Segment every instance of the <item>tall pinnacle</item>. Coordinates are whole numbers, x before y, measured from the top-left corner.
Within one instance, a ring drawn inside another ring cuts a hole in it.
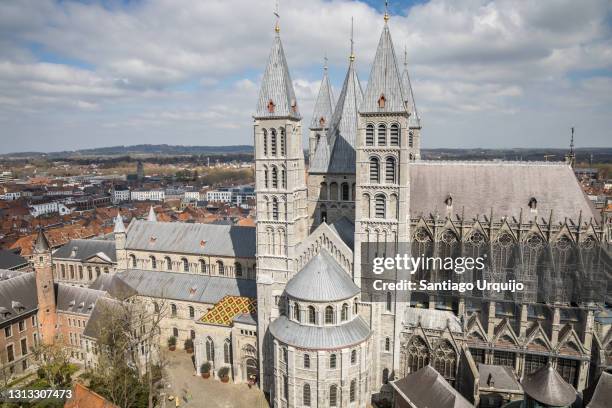
[[[40,227],[38,231],[38,234],[34,244],[34,252],[37,253],[44,253],[50,250],[50,245],[42,227]]]
[[[324,72],[319,91],[314,107],[312,120],[310,126],[311,129],[324,129],[329,127],[329,123],[331,119],[333,109],[334,101],[332,90],[328,74],[327,62],[327,58],[325,58]]]
[[[153,207],[151,204],[147,219],[147,221],[153,222],[157,221],[157,218]]]
[[[118,212],[114,222],[114,233],[125,233],[125,227],[122,217],[119,210]]]
[[[405,104],[406,108],[410,114],[409,122],[411,127],[420,127],[420,119],[417,110],[408,70],[407,51],[405,47],[404,54],[404,67],[401,78],[402,82],[402,90]]]

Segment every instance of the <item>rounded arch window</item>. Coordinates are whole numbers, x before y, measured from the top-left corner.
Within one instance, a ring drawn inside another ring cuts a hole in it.
[[[379,146],[384,146],[387,144],[386,141],[386,128],[385,124],[380,124],[378,125],[377,134],[377,141]]]
[[[374,125],[372,124],[367,124],[366,129],[366,146],[373,146],[374,144]]]
[[[333,324],[334,322],[334,311],[332,306],[327,306],[325,309],[325,324]]]

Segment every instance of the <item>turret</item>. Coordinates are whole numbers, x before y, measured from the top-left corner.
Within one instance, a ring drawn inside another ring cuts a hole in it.
[[[57,323],[56,300],[51,257],[51,249],[48,241],[42,229],[40,229],[34,244],[33,257],[34,266],[36,277],[39,331],[41,338],[43,344],[53,344],[57,331]]]

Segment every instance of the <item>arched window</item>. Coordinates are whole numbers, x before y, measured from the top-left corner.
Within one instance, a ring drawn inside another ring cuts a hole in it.
[[[90,266],[87,267],[88,276],[89,280],[93,280],[93,278],[92,267]]]
[[[342,195],[342,200],[345,201],[349,201],[350,199],[350,193],[349,184],[345,182],[346,183],[342,183],[341,187]]]
[[[341,313],[341,321],[346,321],[348,318],[348,308],[349,310],[348,304],[344,303],[342,306]]]
[[[350,402],[354,402],[356,397],[356,381],[354,378],[352,381],[351,379],[350,385],[349,398]]]
[[[311,392],[310,385],[308,384],[304,384],[303,389],[303,405],[306,406],[311,406]]]
[[[99,277],[101,273],[100,267],[95,267],[96,277]]]
[[[277,187],[278,189],[278,172],[276,166],[272,166],[272,188],[276,189]]]
[[[178,328],[174,327],[173,328],[173,336],[176,338],[178,338],[179,334]]]
[[[200,271],[201,273],[205,273],[207,272],[207,268],[205,260],[201,259],[199,261],[199,265]]]
[[[286,172],[284,166],[281,169],[281,186],[283,189],[286,188],[287,183],[287,179]]]
[[[237,262],[235,264],[235,275],[238,277],[242,277],[243,274],[242,267],[241,263]]]
[[[83,280],[83,268],[80,264],[78,267],[79,280]]]
[[[373,146],[374,144],[374,125],[370,124],[369,123],[366,127],[366,146]]]
[[[334,322],[334,311],[332,307],[333,306],[327,306],[325,309],[325,324],[333,324]]]
[[[165,257],[166,270],[171,271],[172,269],[172,262],[170,258],[171,257]]]
[[[188,308],[189,312],[189,316],[190,318],[194,318],[195,316],[195,310],[193,306],[189,306]]]
[[[327,208],[323,203],[320,207],[320,222],[327,222]]]
[[[333,182],[329,184],[330,192],[329,190],[330,200],[338,200],[338,185],[336,182]]]
[[[452,345],[447,341],[445,340],[440,342],[432,354],[433,360],[433,366],[452,386],[455,378],[456,355]]]
[[[378,218],[384,218],[386,217],[385,204],[385,197],[383,194],[379,194],[375,196],[375,217]]]
[[[190,337],[193,341],[196,337],[196,335],[195,330],[190,330]]]
[[[271,139],[270,143],[271,151],[271,155],[276,156],[277,154],[277,134],[275,129],[271,129]]]
[[[295,320],[299,322],[300,320],[300,307],[298,302],[294,302],[293,309],[293,316]]]
[[[396,169],[395,158],[391,157],[386,158],[385,175],[385,181],[388,183],[392,183],[390,184],[396,183],[396,176],[395,171]]]
[[[186,258],[182,258],[181,260],[183,267],[183,271],[185,272],[189,272],[189,263],[187,259]]]
[[[60,267],[62,280],[63,279],[67,278],[66,277],[66,268],[64,264],[63,263]]]
[[[386,384],[388,383],[389,379],[389,370],[388,368],[384,368],[382,374],[383,383]]]
[[[380,181],[379,175],[380,171],[380,167],[378,158],[375,157],[371,157],[373,158],[370,158],[370,170],[369,168],[370,176],[370,182],[373,183],[379,183]]]
[[[396,124],[392,124],[390,127],[390,145],[393,146],[399,146],[399,126]]]
[[[281,156],[285,156],[286,150],[286,146],[285,129],[281,127],[280,130],[280,152]]]
[[[221,275],[225,275],[224,264],[221,260],[218,260],[217,262],[217,266],[218,274]]]
[[[362,201],[361,205],[363,206],[363,217],[366,218],[371,218],[371,211],[370,207],[371,205],[370,200],[370,196],[367,194],[363,194],[362,197]]]
[[[154,256],[150,256],[150,261],[152,270],[153,269],[157,269],[157,265],[156,258]]]
[[[351,352],[351,356],[350,361],[351,359],[351,364],[355,364],[356,362],[357,356],[357,352],[356,350],[352,350]]]
[[[264,182],[265,188],[269,188],[269,172],[267,166],[264,166]]]
[[[303,365],[305,369],[309,369],[310,367],[310,356],[308,354],[304,354]]]
[[[378,125],[377,137],[377,141],[379,146],[385,146],[386,144],[386,127],[383,123]]]
[[[130,257],[130,263],[133,269],[137,267],[137,263],[136,256],[132,254],[128,257]]]
[[[74,266],[75,265],[69,265],[69,275],[71,280],[73,280],[75,279]]]
[[[409,147],[413,147],[414,143],[414,133],[413,131],[409,131],[408,137],[408,141]]]
[[[263,129],[263,150],[264,156],[267,156],[268,154],[268,133],[266,129]]]
[[[229,339],[226,339],[224,343],[224,363],[226,364],[230,364],[231,360],[231,343]]]
[[[386,309],[387,311],[391,311],[392,307],[392,297],[391,292],[387,292],[386,295]]]
[[[337,405],[337,387],[336,385],[332,385],[330,388],[329,402],[331,407],[336,407]]]
[[[390,339],[391,338],[387,337],[385,339],[384,347],[385,351],[390,351]]]
[[[311,324],[315,324],[316,315],[315,310],[316,309],[312,306],[308,306],[308,322]]]
[[[275,196],[272,201],[272,219],[274,220],[278,220],[279,218],[279,209],[278,200]]]
[[[177,308],[176,304],[172,303],[171,306],[171,313],[172,317],[176,317],[177,315]]]
[[[207,361],[214,361],[214,343],[212,339],[213,338],[207,337],[205,345],[206,351],[206,357]]]
[[[330,355],[329,364],[329,368],[331,369],[335,369],[337,366],[337,358],[336,354],[332,354]]]
[[[158,303],[157,302],[153,302],[154,308],[155,313],[159,313],[160,311],[160,307]]]
[[[320,185],[320,199],[323,200],[327,200],[328,198],[327,184],[326,182],[322,182]]]
[[[411,340],[407,348],[407,367],[409,368],[411,373],[416,371],[427,365],[429,361],[429,355],[427,347],[424,341],[418,336],[414,336]]]

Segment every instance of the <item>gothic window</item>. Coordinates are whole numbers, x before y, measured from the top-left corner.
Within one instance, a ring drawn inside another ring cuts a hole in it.
[[[203,273],[207,272],[206,264],[205,260],[201,259],[200,261],[199,259],[199,264],[200,272]]]
[[[285,129],[281,127],[280,130],[280,150],[281,156],[285,156],[286,152],[286,144]]]
[[[390,183],[392,184],[396,183],[396,169],[395,158],[391,157],[386,158],[385,175],[385,179],[386,183]]]
[[[171,271],[172,269],[172,263],[170,257],[165,257],[166,270]]]
[[[279,218],[279,207],[278,200],[275,196],[272,201],[272,219],[274,220],[278,220]]]
[[[429,353],[426,345],[423,339],[415,335],[410,341],[406,351],[407,357],[407,366],[410,370],[411,373],[415,372],[429,364]]]
[[[472,355],[474,362],[484,364],[485,362],[485,352],[483,349],[469,348],[470,354]]]
[[[308,354],[304,354],[303,363],[303,365],[305,369],[309,369],[310,367],[310,356]]]
[[[387,292],[386,295],[386,300],[385,304],[386,308],[386,311],[391,311],[392,309],[392,297],[391,292]]]
[[[385,106],[386,99],[384,95],[385,94],[381,94],[381,95],[378,100],[378,107],[382,109],[386,107]]]
[[[576,386],[576,382],[577,378],[579,361],[575,360],[560,358],[557,361],[557,371],[565,381],[574,386]]]
[[[334,322],[334,311],[332,307],[333,306],[327,306],[325,309],[325,324],[333,324]]]
[[[338,200],[338,185],[336,182],[332,182],[331,184],[330,182],[330,199],[333,200]]]
[[[380,124],[378,125],[377,134],[377,138],[378,146],[385,146],[386,144],[386,128],[385,124]]]
[[[152,269],[156,269],[157,268],[157,264],[156,259],[154,256],[150,256],[150,260],[151,266]]]
[[[226,339],[224,343],[224,363],[226,364],[230,364],[231,360],[231,344],[229,339]]]
[[[235,270],[235,276],[240,277],[242,277],[243,273],[242,267],[241,263],[237,262],[236,262],[234,266]]]
[[[310,385],[308,384],[304,384],[303,389],[303,405],[306,406],[311,406],[311,392]]]
[[[374,144],[374,125],[372,124],[368,124],[366,127],[366,146],[373,146]]]
[[[354,378],[352,381],[351,379],[350,385],[349,398],[350,402],[354,402],[355,401],[356,387],[356,381]]]
[[[391,338],[387,337],[385,339],[384,347],[385,351],[390,351],[390,339]]]
[[[337,386],[335,385],[331,385],[330,389],[329,402],[331,407],[336,407],[337,405]]]
[[[327,209],[325,205],[324,204],[320,206],[320,222],[326,222],[327,220]]]
[[[546,356],[530,354],[525,354],[525,366],[524,373],[525,375],[530,374],[536,371],[547,364],[548,360]]]
[[[528,203],[528,207],[533,211],[535,211],[537,208],[537,199],[535,197],[531,197]]]
[[[331,354],[330,357],[329,364],[329,368],[331,369],[335,369],[337,366],[337,358],[336,354]]]
[[[277,187],[278,189],[278,172],[276,166],[272,166],[272,188],[276,189]]]
[[[313,306],[309,306],[308,309],[308,320],[310,324],[315,324],[316,314],[315,309]]]
[[[408,141],[409,147],[413,147],[414,145],[414,133],[413,131],[409,131],[408,137]]]
[[[133,255],[130,255],[130,261],[132,268],[136,268],[137,266],[137,261],[135,255],[131,254]]]
[[[371,218],[370,209],[370,196],[367,194],[363,194],[362,199],[363,213],[363,217],[366,218]]]
[[[346,321],[348,318],[348,311],[349,309],[348,304],[344,303],[342,306],[341,313],[341,321]]]
[[[267,156],[268,154],[268,133],[266,129],[263,129],[263,146],[264,156]]]
[[[218,260],[217,262],[217,266],[218,274],[221,275],[225,275],[224,264],[221,260]]]
[[[326,182],[322,182],[320,185],[320,199],[323,200],[327,200],[328,194],[327,184]]]
[[[172,303],[171,306],[171,313],[172,317],[176,317],[177,315],[177,308],[176,304]]]
[[[193,306],[189,306],[188,308],[189,312],[189,317],[193,319],[195,316],[195,310]]]
[[[345,201],[349,201],[350,197],[349,184],[345,182],[341,185],[342,196],[342,200]]]
[[[277,154],[277,136],[276,129],[271,129],[271,142],[270,140],[271,154],[272,156],[276,156]]]
[[[288,377],[285,375],[283,375],[283,392],[282,396],[285,401],[288,397],[288,391],[289,387],[288,382]]]
[[[495,350],[493,354],[493,364],[496,365],[506,366],[510,367],[514,369],[516,356],[515,353],[506,351]]]
[[[351,364],[355,364],[356,362],[357,355],[357,351],[356,350],[352,350],[351,353]]]
[[[206,357],[207,361],[213,361],[214,363],[214,343],[212,339],[213,338],[207,337],[205,344],[206,353]]]
[[[182,258],[181,260],[183,267],[183,271],[185,272],[189,272],[189,263],[187,259],[186,258]]]
[[[399,134],[400,134],[399,130],[399,126],[396,124],[392,124],[390,127],[390,145],[393,146],[399,146]]]
[[[441,342],[433,352],[433,366],[451,385],[454,384],[456,363],[456,354],[451,344],[446,340]]]
[[[375,217],[378,218],[385,218],[386,216],[385,201],[385,197],[383,194],[379,194],[375,196]]]
[[[369,168],[370,176],[370,182],[373,183],[379,183],[380,181],[379,175],[380,171],[379,162],[378,158],[374,157],[370,158],[370,170]]]
[[[300,307],[298,302],[295,302],[293,308],[293,316],[295,320],[299,322],[300,320]]]

